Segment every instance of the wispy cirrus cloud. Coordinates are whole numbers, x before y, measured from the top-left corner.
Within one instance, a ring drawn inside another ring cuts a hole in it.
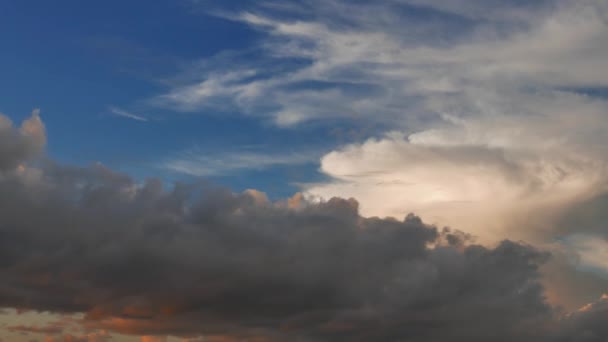
[[[264,6],[226,16],[267,34],[260,51],[246,59],[220,59],[202,69],[194,68],[189,76],[200,79],[175,86],[167,93],[156,98],[160,103],[179,110],[195,111],[229,104],[246,114],[267,116],[280,125],[288,126],[311,120],[335,118],[389,122],[414,131],[418,127],[415,117],[426,122],[440,111],[436,102],[471,101],[475,89],[517,89],[521,87],[605,86],[605,65],[604,22],[601,2],[583,1],[544,1],[527,4],[493,0],[492,5],[474,1],[458,5],[443,2],[385,1],[363,4],[333,0],[320,3],[313,1],[285,8]]]
[[[173,171],[194,176],[215,176],[234,172],[252,170],[261,170],[279,166],[308,164],[317,162],[321,153],[317,152],[261,152],[245,148],[241,151],[228,150],[220,152],[210,151],[206,151],[194,148],[178,154],[161,163],[161,167]]]
[[[108,109],[112,114],[122,117],[138,121],[146,122],[149,120],[148,119],[142,116],[125,110],[114,106],[109,106]]]

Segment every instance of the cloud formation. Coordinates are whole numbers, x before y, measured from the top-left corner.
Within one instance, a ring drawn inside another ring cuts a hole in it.
[[[23,122],[19,128],[15,127],[9,118],[1,114],[0,115],[0,155],[2,156],[0,160],[0,171],[4,171],[18,166],[21,161],[28,159],[42,152],[43,148],[46,143],[46,135],[44,126],[39,117],[39,110],[35,109],[30,118]]]
[[[539,267],[550,256],[527,244],[505,240],[490,248],[474,244],[467,234],[430,226],[413,214],[400,220],[360,217],[357,200],[336,198],[312,204],[297,197],[287,201],[270,202],[263,193],[254,190],[238,193],[201,184],[177,184],[169,190],[153,178],[140,185],[127,176],[97,165],[86,168],[63,166],[50,161],[27,165],[27,156],[15,161],[15,167],[1,171],[0,186],[0,306],[63,313],[85,313],[80,323],[86,328],[149,336],[173,335],[188,338],[206,336],[219,341],[393,341],[398,340],[421,341],[555,341],[605,341],[608,332],[600,322],[605,316],[605,297],[568,316],[546,303]],[[0,162],[14,157],[10,154],[0,154]]]
[[[608,137],[605,117],[608,112],[608,2],[604,0],[481,1],[391,0],[368,2],[306,0],[283,3],[268,1],[239,12],[220,12],[223,16],[261,32],[260,51],[225,54],[195,64],[181,81],[156,99],[161,104],[181,111],[228,110],[266,118],[281,126],[293,127],[309,121],[336,123],[352,122],[375,126],[381,133],[346,146],[339,146],[321,159],[321,171],[331,178],[328,182],[305,185],[303,191],[308,198],[355,197],[360,204],[363,216],[402,216],[413,210],[430,222],[462,228],[486,241],[508,238],[529,240],[562,254],[575,254],[571,268],[608,274],[607,264],[595,262],[600,256],[585,251],[581,236],[603,245],[607,240],[600,216],[575,222],[568,215],[582,203],[600,204],[608,185]]]
[[[260,170],[270,168],[276,166],[309,164],[315,162],[320,154],[307,152],[277,153],[266,153],[254,150],[246,151],[224,151],[220,153],[209,151],[205,151],[198,149],[191,149],[175,156],[162,163],[162,167],[169,170],[190,175],[204,177],[219,175],[237,171],[248,170]]]
[[[119,108],[118,107],[110,106],[109,111],[113,114],[118,116],[127,118],[138,121],[146,122],[149,120],[148,119],[140,115],[129,112]]]
[[[605,120],[608,59],[608,4],[605,0],[481,1],[444,1],[392,0],[365,2],[307,0],[282,3],[267,1],[238,12],[217,11],[223,16],[262,32],[261,52],[227,53],[196,63],[176,85],[157,98],[158,103],[183,111],[197,111],[209,108],[231,110],[266,117],[283,127],[311,121],[370,123],[385,131],[365,141],[339,147],[321,159],[321,169],[332,181],[303,187],[308,197],[356,197],[364,215],[402,216],[412,209],[434,222],[468,229],[488,240],[512,236],[537,240],[546,238],[546,231],[510,232],[534,210],[540,227],[546,230],[561,210],[606,192],[608,131]]]

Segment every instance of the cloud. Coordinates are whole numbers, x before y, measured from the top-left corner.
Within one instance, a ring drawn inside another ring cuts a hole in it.
[[[81,335],[66,334],[62,336],[58,337],[54,337],[48,336],[45,338],[45,342],[102,342],[111,341],[112,339],[111,335],[106,331],[100,331],[96,332],[86,333]]]
[[[429,7],[445,12],[472,18],[473,19],[481,19],[490,18],[497,21],[528,21],[532,19],[560,3],[564,3],[564,1],[546,0],[542,0],[530,2],[519,2],[508,0],[456,0],[452,1],[436,0],[397,0],[396,2],[406,3],[420,6]]]
[[[149,120],[148,119],[144,117],[124,110],[117,107],[111,106],[110,105],[109,110],[110,112],[118,116],[119,116],[131,119],[138,121],[146,122]]]
[[[68,316],[58,316],[58,319],[50,321],[43,325],[12,325],[6,326],[6,331],[13,333],[19,333],[23,335],[38,334],[45,336],[44,341],[49,342],[61,341],[64,342],[102,342],[110,340],[112,337],[109,332],[105,330],[89,331],[83,331],[83,328],[78,319]],[[28,318],[36,317],[34,314]],[[24,317],[24,321],[29,319]],[[80,332],[76,334],[73,332]]]
[[[444,341],[568,341],[577,336],[595,336],[598,341],[608,337],[599,320],[603,315],[604,298],[579,313],[559,318],[560,312],[546,302],[539,269],[549,255],[527,244],[505,240],[493,246],[476,245],[467,234],[425,224],[417,215],[407,215],[403,220],[360,217],[357,200],[336,198],[315,203],[297,199],[271,202],[257,190],[238,193],[201,184],[178,184],[167,191],[157,179],[138,184],[129,177],[98,165],[85,168],[64,166],[49,162],[30,165],[25,157],[17,162],[29,170],[37,169],[39,177],[26,177],[24,170],[4,171],[0,184],[0,306],[64,313],[86,313],[80,322],[86,330],[112,331],[141,336],[180,336],[184,338],[208,337],[213,341],[249,340],[260,341],[390,341],[406,339],[413,341],[439,340]]]
[[[0,171],[5,171],[17,167],[21,160],[31,158],[41,153],[46,143],[46,137],[45,128],[39,117],[39,110],[34,110],[30,118],[24,121],[19,128],[15,127],[8,117],[0,114]]]
[[[567,336],[562,340],[577,341],[601,341],[608,334],[608,330],[602,317],[608,313],[608,295],[603,295],[597,302],[588,304],[567,318],[564,323]]]
[[[395,0],[366,3],[335,0],[297,2],[284,7],[272,2],[221,15],[262,32],[261,51],[225,54],[202,61],[184,73],[189,75],[163,95],[164,105],[190,111],[222,107],[272,119],[278,126],[294,126],[310,120],[335,123],[335,119],[369,123],[387,130],[367,140],[338,148],[321,159],[321,170],[334,181],[306,186],[303,190],[310,198],[357,197],[364,215],[403,215],[412,210],[437,223],[466,228],[486,239],[517,237],[537,241],[554,239],[549,229],[566,209],[606,192],[606,151],[608,140],[605,114],[608,110],[606,98],[608,49],[607,1],[441,1]],[[535,223],[523,231],[518,220],[525,220],[534,212]]]
[[[141,337],[141,342],[162,342],[166,341],[166,337],[145,336],[144,336]]]
[[[405,210],[412,210],[438,223],[452,225],[470,230],[483,237],[499,238],[518,234],[512,230],[505,232],[501,229],[533,211],[547,213],[548,218],[558,208],[564,208],[592,198],[606,191],[606,152],[601,142],[607,138],[603,133],[605,122],[602,118],[608,110],[608,102],[566,93],[552,93],[550,101],[522,95],[519,102],[508,107],[513,111],[530,112],[540,108],[544,111],[538,117],[530,116],[521,117],[508,115],[506,104],[486,102],[479,98],[476,108],[472,107],[470,112],[492,109],[496,113],[490,117],[478,116],[462,118],[456,115],[445,115],[443,124],[407,135],[399,132],[391,132],[383,137],[345,146],[324,156],[321,160],[321,171],[334,179],[330,182],[309,185],[307,192],[310,196],[330,197],[338,194],[358,198],[361,202],[364,215],[401,216]],[[532,231],[521,238],[537,238]],[[572,120],[572,112],[578,113],[576,119]]]
[[[6,329],[11,332],[39,333],[46,334],[59,334],[63,332],[64,328],[62,325],[52,324],[53,325],[41,326],[37,326],[33,325],[31,326],[23,325],[19,325],[7,326]]]
[[[504,90],[540,87],[606,86],[606,27],[606,6],[604,1],[536,1],[532,3],[507,1],[381,1],[367,3],[333,0],[329,1],[310,1],[285,7],[262,6],[225,16],[266,34],[259,52],[217,56],[199,63],[188,72],[189,77],[158,97],[157,102],[178,110],[197,111],[211,108],[237,110],[246,114],[267,116],[280,126],[292,126],[308,120],[322,121],[328,118],[377,122],[413,129],[435,118],[442,112],[428,103],[455,99],[469,99],[471,89],[489,89]]]
[[[312,0],[278,7],[275,1],[222,15],[261,33],[260,50],[208,59],[189,70],[190,79],[178,82],[160,97],[169,108],[192,111],[226,108],[273,121],[278,126],[296,126],[309,120],[329,124],[352,122],[374,125],[385,132],[352,144],[336,148],[321,159],[321,171],[332,178],[328,182],[306,185],[302,190],[309,198],[356,197],[363,215],[401,216],[412,210],[434,223],[466,229],[486,241],[508,238],[525,239],[560,253],[579,253],[578,262],[592,262],[580,244],[565,243],[580,234],[596,239],[606,236],[600,220],[562,227],[565,213],[606,193],[608,130],[606,126],[608,75],[608,4],[605,0],[489,1],[393,0],[366,2]],[[572,269],[586,269],[579,264],[571,264]]]
[[[608,241],[596,236],[582,233],[569,235],[563,239],[562,244],[578,252],[575,256],[574,262],[580,267],[589,271],[596,272],[603,277],[608,278]]]
[[[219,175],[229,172],[245,170],[258,170],[265,169],[276,166],[309,164],[318,161],[318,153],[303,152],[283,153],[276,153],[249,151],[234,152],[228,151],[221,153],[204,151],[196,149],[193,149],[182,153],[162,163],[162,167],[172,171],[195,176],[210,176]]]
[[[99,165],[79,169],[50,162],[30,163],[45,148],[44,126],[36,113],[18,129],[2,116],[0,130],[0,306],[87,314],[81,323],[89,329],[105,329],[140,336],[176,335],[185,339],[285,341],[606,341],[606,297],[568,313],[550,305],[549,298],[578,303],[569,297],[605,290],[603,249],[605,244],[606,134],[608,50],[605,1],[383,1],[368,3],[327,0],[280,5],[269,3],[225,16],[263,33],[262,51],[219,55],[193,66],[152,102],[181,111],[236,111],[269,119],[281,126],[294,126],[307,121],[356,121],[386,127],[387,133],[339,148],[321,158],[321,170],[333,180],[307,186],[301,196],[273,203],[260,190],[237,193],[207,185],[181,183],[167,190],[157,179],[140,184],[128,177]],[[231,170],[301,162],[298,156],[271,156],[252,153],[213,157],[176,158],[167,166],[201,176]],[[439,228],[443,223],[471,231],[486,244],[480,246],[467,234]],[[552,256],[520,241],[522,237],[552,251]],[[414,211],[437,226],[426,223],[408,211]],[[369,217],[391,215],[400,219]]]

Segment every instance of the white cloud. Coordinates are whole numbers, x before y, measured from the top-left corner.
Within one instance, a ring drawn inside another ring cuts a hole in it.
[[[318,160],[318,153],[305,153],[301,152],[287,153],[278,153],[272,154],[253,151],[228,152],[220,153],[211,153],[194,149],[189,151],[184,152],[164,162],[161,167],[180,173],[196,176],[212,176],[224,174],[228,172],[248,170],[261,170],[276,166],[287,165],[295,165],[311,163]]]
[[[135,120],[144,122],[148,121],[148,119],[144,117],[137,114],[132,113],[119,108],[118,107],[110,106],[109,109],[110,112],[118,116],[119,116]]]

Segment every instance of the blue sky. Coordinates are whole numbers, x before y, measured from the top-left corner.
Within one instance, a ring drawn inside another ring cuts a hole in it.
[[[253,240],[234,235],[218,242],[248,247],[242,258],[264,263],[266,256],[256,241],[283,236],[283,225],[310,228],[310,221],[326,228],[330,239],[337,220],[371,222],[412,224],[410,213],[420,215],[427,224],[463,230],[466,242],[449,251],[457,255],[475,241],[491,252],[501,249],[500,240],[526,241],[525,252],[533,245],[554,255],[540,277],[545,301],[581,313],[606,304],[608,235],[605,220],[608,180],[608,0],[303,0],[217,1],[209,0],[57,1],[25,0],[0,3],[0,188],[34,190],[58,202],[91,199],[57,214],[57,237],[72,237],[61,222],[75,210],[82,213],[83,245],[90,243],[88,225],[117,218],[103,228],[116,235],[120,252],[131,257],[131,234],[159,250],[159,265],[190,265],[192,256],[230,263],[230,253],[209,254],[198,245],[183,252],[175,241],[192,243],[189,221],[202,217],[211,222],[222,216]],[[116,300],[117,314],[96,301],[105,283],[101,280],[81,295],[95,298],[83,312],[73,309],[73,303],[60,303],[77,315],[106,310],[108,321],[86,321],[97,329],[107,325],[114,334],[146,335],[150,326],[128,332],[112,319],[130,319],[132,297]],[[141,337],[141,341],[198,341],[175,327],[198,333],[186,311],[157,336]],[[199,192],[198,184],[219,184],[228,190],[209,193],[212,201],[190,208],[175,184]],[[301,249],[312,262],[303,264],[303,272],[317,272],[316,253],[325,240],[314,230]],[[112,278],[105,265],[107,251],[117,247],[103,240],[89,262],[101,264],[99,273]],[[59,317],[62,332],[77,322],[50,312],[41,317],[29,311],[27,320],[51,324]],[[0,230],[21,227],[35,238],[41,233],[24,215],[5,225],[0,216]],[[204,221],[193,241],[202,246],[215,237]],[[159,247],[157,233],[168,225],[179,238]],[[158,304],[152,290],[132,307],[145,311]],[[139,269],[138,260],[149,256],[136,248],[135,258],[112,266]],[[11,307],[1,324],[14,326],[21,316]],[[29,326],[9,330],[10,338],[38,328]],[[45,206],[25,201],[23,206],[35,212]],[[270,337],[284,323],[271,320]],[[235,279],[252,274],[244,265]],[[99,202],[99,211],[92,214],[88,205]],[[313,337],[318,326],[298,337]],[[100,183],[109,195],[94,193]],[[87,342],[104,341],[105,332]],[[601,297],[597,306],[582,306]],[[389,270],[379,277],[392,280]],[[185,253],[169,261],[176,250]],[[297,280],[293,293],[303,290]],[[218,315],[202,310],[201,317]],[[231,338],[244,332],[225,332]],[[116,339],[129,341],[140,337],[121,337]],[[127,181],[113,171],[132,177]],[[162,187],[149,178],[162,179]],[[119,200],[104,203],[115,194]],[[181,273],[179,280],[193,280]],[[14,201],[6,200],[0,211]]]
[[[99,162],[142,178],[154,176],[169,180],[176,180],[188,176],[162,168],[164,160],[191,150],[221,158],[223,153],[269,153],[279,155],[296,153],[310,156],[309,160],[300,159],[296,168],[285,165],[266,165],[236,170],[221,175],[205,175],[237,189],[266,188],[274,196],[283,197],[298,190],[290,183],[311,181],[317,178],[318,159],[323,152],[344,138],[336,135],[335,125],[309,125],[298,130],[280,129],[266,121],[243,116],[237,111],[195,110],[187,114],[149,104],[148,100],[168,89],[167,85],[191,66],[226,51],[250,50],[261,37],[261,33],[243,24],[207,13],[204,8],[180,1],[156,1],[152,4],[145,1],[114,1],[85,4],[79,1],[68,1],[60,5],[42,1],[1,3],[2,18],[0,32],[4,52],[0,56],[0,71],[4,80],[1,91],[5,100],[0,110],[17,122],[28,116],[33,108],[40,108],[50,137],[47,149],[50,156],[64,162],[80,164]],[[114,114],[111,108],[145,117],[147,121],[138,121]]]
[[[98,162],[129,173],[138,178],[157,177],[171,181],[191,178],[191,174],[164,168],[164,163],[181,155],[192,155],[192,150],[219,160],[227,154],[263,154],[287,161],[274,164],[245,166],[202,176],[237,189],[262,188],[275,198],[285,197],[299,189],[298,183],[316,182],[325,179],[318,171],[320,156],[337,146],[377,135],[392,125],[377,114],[377,121],[342,115],[343,106],[320,108],[318,116],[289,127],[278,125],[267,115],[278,105],[269,100],[267,109],[259,104],[250,109],[196,105],[185,110],[180,104],[161,105],[153,99],[183,85],[203,79],[207,72],[253,67],[261,69],[253,78],[268,79],[309,66],[312,58],[304,56],[269,56],[264,47],[269,37],[268,32],[231,17],[239,12],[260,10],[259,6],[246,1],[216,2],[156,1],[152,4],[144,1],[83,3],[79,1],[67,1],[59,5],[41,1],[2,3],[1,35],[4,53],[0,55],[0,71],[9,82],[2,83],[3,102],[0,110],[17,122],[28,116],[33,108],[40,108],[50,137],[47,149],[49,155],[60,161],[83,165]],[[431,20],[440,24],[437,36],[456,28],[464,32],[475,24],[474,20],[427,7],[408,5],[399,7],[401,17],[417,25]],[[296,94],[300,90],[338,90],[344,93],[342,101],[361,95],[380,94],[385,90],[372,83],[324,79],[302,79],[285,86]],[[309,7],[305,12],[260,6],[270,15],[292,20],[315,18]],[[358,25],[345,18],[343,25]],[[115,112],[135,114],[121,117]]]

